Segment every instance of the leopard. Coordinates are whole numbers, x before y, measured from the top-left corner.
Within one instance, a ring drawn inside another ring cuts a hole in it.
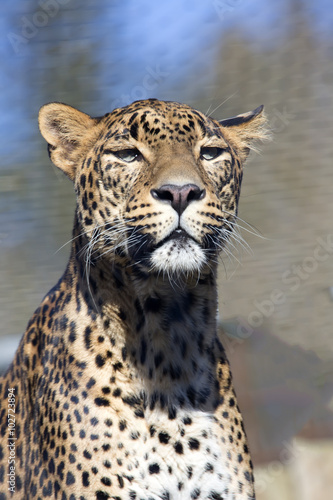
[[[39,112],[39,129],[48,145],[49,158],[73,183],[76,196],[76,205],[69,261],[62,277],[44,298],[30,320],[11,365],[0,380],[0,499],[119,500],[255,500],[253,465],[226,353],[218,333],[217,273],[219,260],[231,239],[236,225],[243,167],[251,149],[267,135],[267,120],[261,105],[253,111],[219,121],[185,104],[146,98],[96,118],[65,104],[54,102],[44,105]]]

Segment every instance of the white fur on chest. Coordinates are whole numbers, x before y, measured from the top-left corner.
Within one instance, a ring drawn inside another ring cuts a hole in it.
[[[216,424],[212,415],[196,410],[178,412],[176,419],[170,420],[167,415],[158,410],[145,414],[145,418],[138,426],[138,421],[133,422],[133,433],[130,442],[126,440],[127,459],[124,460],[127,470],[122,472],[132,479],[125,484],[130,498],[130,491],[134,498],[142,500],[162,499],[167,500],[220,499],[227,500],[233,498],[227,494],[230,481],[230,473],[226,466],[226,457],[216,432]],[[129,427],[129,437],[132,432]]]

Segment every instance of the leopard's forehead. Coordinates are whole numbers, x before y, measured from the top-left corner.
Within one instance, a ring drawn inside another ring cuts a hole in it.
[[[222,132],[218,122],[206,116],[188,105],[170,101],[162,101],[155,99],[148,99],[135,102],[125,107],[116,109],[105,116],[105,122],[108,128],[123,137],[127,135],[136,140],[146,138],[149,136],[154,138],[159,141],[168,140],[186,142],[205,137],[214,136],[222,136]]]
[[[194,118],[193,113],[197,119],[205,120],[206,118],[204,114],[195,110],[188,105],[172,101],[161,101],[157,99],[149,99],[143,100],[136,101],[129,105],[122,108],[117,108],[115,111],[130,119],[133,113],[138,113],[138,117],[144,115],[150,118],[157,117],[162,121],[165,119],[181,119]]]

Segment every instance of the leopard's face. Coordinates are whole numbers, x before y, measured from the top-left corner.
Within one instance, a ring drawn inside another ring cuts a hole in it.
[[[51,157],[74,181],[76,190],[79,222],[89,241],[87,248],[91,257],[108,259],[125,258],[150,270],[171,273],[199,271],[214,260],[229,239],[235,223],[242,176],[242,163],[248,153],[249,141],[244,132],[257,120],[263,117],[260,110],[235,118],[235,124],[230,120],[220,123],[187,106],[176,103],[148,100],[136,102],[126,108],[118,109],[100,119],[93,119],[69,107],[61,110],[63,116],[67,112],[66,133],[81,120],[80,129],[65,142],[59,109],[46,109],[53,106],[65,106],[52,104],[42,108],[40,121],[42,133],[51,145]],[[54,139],[56,131],[63,136],[58,142]]]

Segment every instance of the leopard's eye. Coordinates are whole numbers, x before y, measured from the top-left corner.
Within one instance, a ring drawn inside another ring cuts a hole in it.
[[[113,155],[120,159],[121,160],[129,163],[142,160],[143,157],[139,150],[135,148],[131,149],[126,149],[117,151],[113,151]]]
[[[218,147],[202,147],[200,151],[200,158],[203,159],[207,160],[211,160],[215,159],[222,154],[223,150],[222,148]]]

